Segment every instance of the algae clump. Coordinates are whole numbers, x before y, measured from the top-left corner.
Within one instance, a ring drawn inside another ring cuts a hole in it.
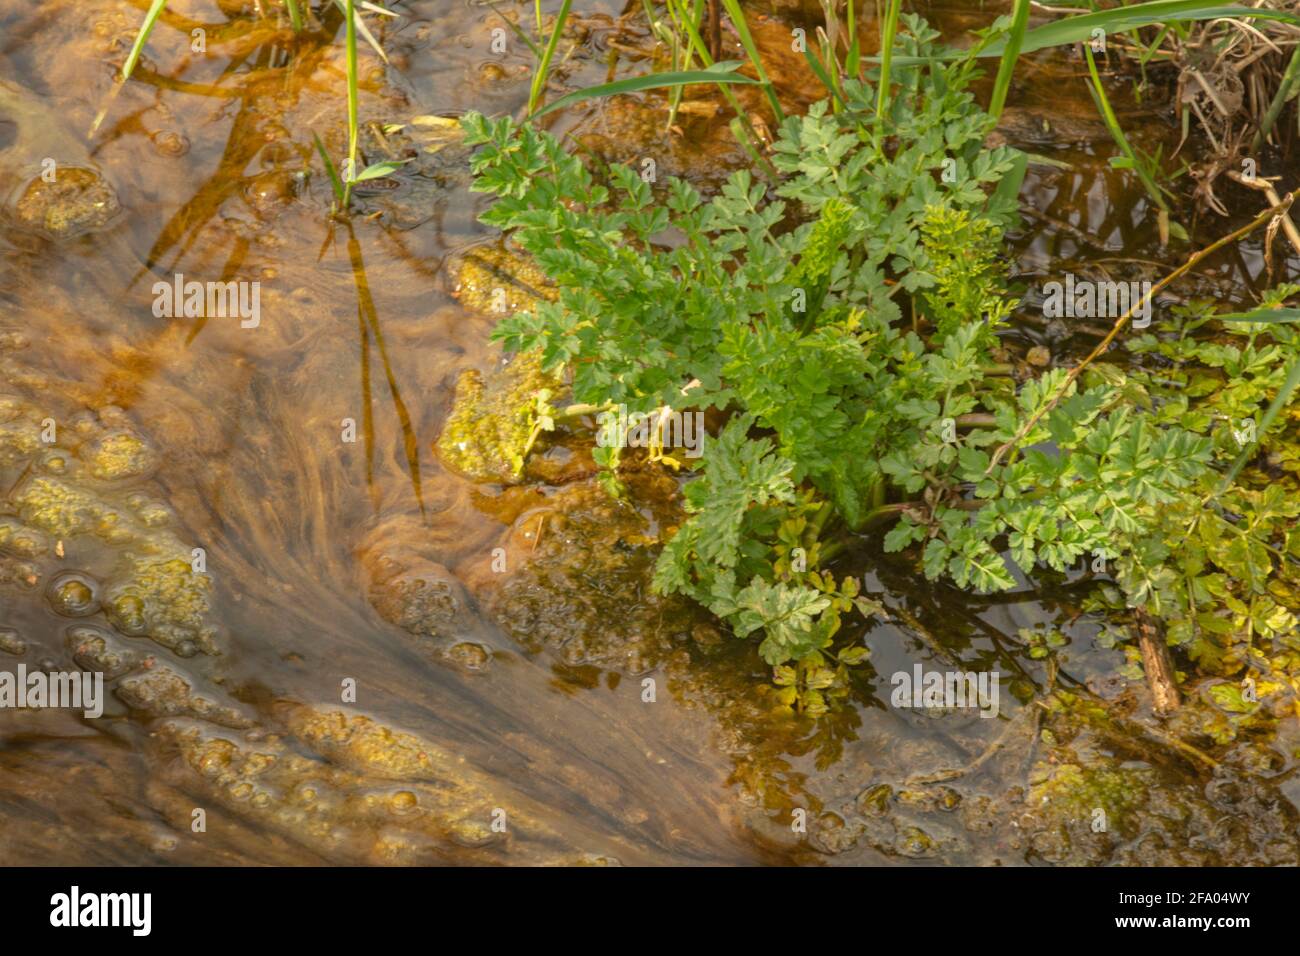
[[[126,583],[114,589],[106,600],[104,609],[111,623],[124,634],[131,636],[145,636],[185,657],[200,652],[216,654],[212,629],[204,623],[210,608],[209,597],[211,585],[208,575],[194,572],[190,562],[174,553],[132,557]]]
[[[139,477],[149,473],[155,466],[157,457],[151,446],[139,436],[129,432],[119,432],[103,436],[82,452],[81,456],[88,466],[93,477],[100,480],[113,481]]]
[[[460,257],[455,265],[456,281],[455,296],[467,307],[484,313],[501,314],[532,310],[544,301],[553,301],[557,295],[552,282],[537,265],[525,257],[500,246],[489,246],[474,249]]]
[[[523,476],[525,457],[540,432],[550,426],[548,400],[562,386],[557,378],[542,371],[539,353],[521,353],[505,366],[484,375],[473,369],[463,372],[457,382],[452,408],[435,446],[440,461],[452,471],[471,481],[517,483]]]
[[[82,167],[61,167],[57,171],[52,182],[39,177],[31,181],[15,204],[15,212],[20,223],[56,239],[68,238],[105,226],[115,218],[121,208],[114,190],[97,171]]]

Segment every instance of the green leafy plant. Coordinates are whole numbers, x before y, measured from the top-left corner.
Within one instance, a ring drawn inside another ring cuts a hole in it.
[[[1283,300],[1300,292],[1300,286],[1279,286],[1251,313],[1215,317],[1211,303],[1195,302],[1173,311],[1170,329],[1164,335],[1145,334],[1130,341],[1129,350],[1160,362],[1158,371],[1133,370],[1125,384],[1159,427],[1186,429],[1203,449],[1207,467],[1148,524],[1148,538],[1120,567],[1116,582],[1128,592],[1138,591],[1151,611],[1167,622],[1169,638],[1211,673],[1232,674],[1249,665],[1295,674],[1300,542],[1295,519],[1300,512],[1294,477],[1300,470],[1300,450],[1290,406],[1300,354],[1300,335],[1288,319],[1294,310],[1280,307]],[[1099,597],[1099,606],[1116,606],[1128,596],[1107,588]],[[1273,644],[1274,654],[1263,655],[1264,644]],[[1241,472],[1243,460],[1257,463]]]
[[[771,161],[785,177],[772,199],[747,171],[735,174],[711,201],[680,179],[667,184],[663,205],[656,205],[650,187],[626,167],[613,166],[604,182],[544,132],[472,115],[466,119],[467,143],[481,147],[474,161],[477,188],[499,197],[483,220],[507,230],[557,284],[559,299],[502,321],[494,335],[513,351],[540,349],[547,369],[569,368],[574,401],[596,406],[621,403],[637,413],[680,404],[740,412],[707,447],[702,475],[686,487],[688,520],[664,552],[655,586],[690,594],[732,624],[737,634],[765,633],[761,651],[770,664],[811,668],[828,653],[844,610],[869,608],[850,579],[837,582],[819,566],[826,555],[819,538],[832,519],[839,528],[863,525],[887,478],[876,457],[862,451],[885,440],[895,422],[878,411],[898,402],[923,419],[929,412],[909,375],[925,365],[929,389],[948,391],[956,408],[966,379],[979,379],[978,362],[969,374],[952,364],[974,356],[977,341],[987,347],[1010,306],[993,294],[989,261],[972,271],[954,252],[919,240],[922,224],[952,227],[964,242],[981,242],[991,258],[1013,205],[988,189],[1018,167],[1014,150],[982,148],[992,124],[965,90],[974,67],[966,60],[898,72],[890,110],[877,116],[877,93],[866,81],[845,81],[845,109],[833,114],[824,102],[784,122]],[[932,355],[919,335],[899,333],[900,297],[932,288],[944,337],[957,336],[946,357]],[[907,50],[926,51],[937,36],[915,18],[908,18]],[[670,223],[686,240],[667,252],[653,242]],[[621,451],[596,448],[598,461],[616,470]],[[812,688],[796,680],[802,705],[815,710]],[[883,164],[879,145],[892,136],[899,146]],[[791,230],[781,226],[794,209],[805,221]],[[983,310],[971,321],[957,312],[971,306]],[[753,438],[755,428],[774,431],[772,438]],[[800,561],[790,561],[786,548],[802,550]],[[984,269],[984,284],[967,280]]]
[[[566,373],[574,401],[587,409],[715,409],[727,417],[684,490],[685,520],[664,547],[653,582],[658,591],[683,593],[712,610],[740,637],[760,636],[759,653],[774,670],[779,702],[819,714],[844,689],[848,668],[866,657],[862,645],[837,643],[847,613],[880,613],[832,564],[843,550],[882,530],[884,551],[908,555],[926,577],[977,591],[1007,590],[1045,568],[1062,572],[1086,556],[1114,567],[1098,609],[1144,608],[1178,627],[1192,594],[1191,614],[1219,615],[1249,590],[1260,627],[1275,637],[1289,620],[1257,591],[1295,535],[1291,520],[1300,507],[1232,482],[1229,460],[1201,419],[1180,418],[1144,378],[1101,363],[1073,373],[1058,368],[1017,386],[998,357],[998,332],[1014,309],[1001,263],[1003,231],[1013,220],[1025,156],[1007,147],[985,148],[993,122],[968,93],[977,58],[998,36],[989,31],[962,57],[937,49],[935,32],[914,16],[902,16],[886,105],[869,79],[842,76],[829,99],[783,121],[770,156],[779,178],[769,185],[740,170],[710,199],[677,178],[655,190],[624,165],[594,171],[534,126],[470,114],[464,121],[477,189],[496,196],[482,221],[500,228],[555,282],[557,297],[502,320],[493,334],[509,351],[538,353],[547,372]],[[1235,333],[1273,338],[1251,392],[1230,391],[1238,414],[1284,393],[1291,327],[1238,321]],[[1217,536],[1209,581],[1187,585],[1187,527],[1228,476],[1222,514],[1198,520]],[[617,495],[623,451],[616,443],[593,451],[607,488]]]

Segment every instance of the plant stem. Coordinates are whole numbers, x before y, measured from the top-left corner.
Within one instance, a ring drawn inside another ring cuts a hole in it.
[[[145,45],[166,5],[167,0],[153,0],[121,71],[121,81],[125,82],[131,76]]]
[[[858,530],[866,530],[873,522],[892,515],[901,515],[910,510],[915,510],[919,511],[924,508],[924,503],[919,501],[897,502],[887,503],[874,508],[865,515]]]
[[[580,404],[571,404],[561,409],[557,409],[552,417],[556,420],[571,420],[611,410],[615,407],[612,403],[608,403],[600,405],[578,403]]]
[[[721,54],[721,22],[719,0],[708,0],[707,16],[708,14],[709,48],[711,57],[716,60]]]
[[[846,18],[848,37],[848,48],[845,61],[845,71],[850,77],[857,78],[860,71],[860,43],[858,31],[857,16],[854,0],[847,0]]]
[[[1292,394],[1300,384],[1300,360],[1297,360],[1290,368],[1285,382],[1267,409],[1257,430],[1257,440],[1241,450],[1219,485],[1218,493],[1222,494],[1232,482],[1246,462],[1257,450],[1259,438],[1267,431],[1276,417],[1289,402]]]

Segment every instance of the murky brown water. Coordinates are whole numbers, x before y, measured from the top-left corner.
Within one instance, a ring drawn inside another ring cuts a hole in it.
[[[898,619],[866,630],[873,659],[844,711],[819,723],[770,715],[757,656],[687,608],[648,593],[649,538],[672,517],[669,479],[649,474],[633,482],[635,507],[611,505],[592,488],[580,449],[551,450],[552,483],[509,489],[473,484],[442,469],[432,449],[462,369],[492,370],[491,318],[455,296],[457,256],[488,237],[458,148],[419,153],[405,132],[369,135],[367,153],[417,157],[394,180],[364,186],[351,224],[328,222],[330,191],[312,142],[316,133],[338,157],[346,142],[339,18],[300,42],[233,3],[173,2],[132,81],[87,138],[144,7],[112,0],[0,3],[0,490],[0,664],[106,670],[113,693],[100,720],[53,710],[0,711],[0,863],[622,862],[626,864],[780,862],[1295,862],[1294,728],[1217,750],[1218,771],[1177,749],[1149,718],[1139,685],[1115,677],[1123,655],[1092,646],[1099,623],[1076,615],[1077,583],[991,601],[924,584],[913,568],[850,557]],[[1046,59],[1028,75],[1006,135],[1072,165],[1033,168],[1023,197],[1039,212],[1017,238],[1019,278],[1091,264],[1147,275],[1163,257],[1139,202],[1103,164],[1107,149],[1080,81],[1061,94],[1075,66]],[[494,14],[479,4],[430,0],[395,5],[402,19],[374,28],[392,63],[387,69],[363,46],[363,123],[404,123],[417,114],[516,111],[526,99],[531,60],[522,45],[490,53]],[[720,121],[687,113],[683,138],[666,137],[661,107],[598,103],[561,116],[556,125],[613,160],[655,152],[661,170],[711,184],[743,160]],[[1004,674],[1003,719],[913,714],[888,707],[888,675],[920,661]],[[625,51],[646,48],[645,29],[615,5],[584,3],[560,77],[577,85],[644,68]],[[23,221],[19,200],[46,160],[99,173],[121,207],[83,224]],[[153,283],[179,274],[201,281],[259,280],[261,322],[155,317]],[[785,3],[755,27],[784,93],[798,101],[809,87],[781,38],[811,14]],[[1029,656],[1017,630],[1050,621],[1071,637],[1057,676]],[[1050,713],[1037,703],[1051,683],[1111,704],[1111,716]],[[1012,343],[1045,344],[1066,360],[1087,340],[1037,323],[1030,308]],[[1233,257],[1199,280],[1204,288],[1244,289],[1261,267]],[[1100,836],[1087,829],[1098,789],[1133,819]],[[90,600],[72,607],[58,588],[70,571],[90,586]],[[951,29],[985,23],[989,14],[938,10]],[[196,584],[191,549],[203,548],[207,575]],[[809,811],[808,833],[791,830],[793,809]],[[206,30],[206,53],[190,52],[193,29]],[[47,419],[57,426],[53,445],[38,438]]]

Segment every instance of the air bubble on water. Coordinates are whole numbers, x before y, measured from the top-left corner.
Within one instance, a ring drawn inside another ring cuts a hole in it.
[[[27,644],[21,637],[16,629],[8,627],[0,627],[0,652],[15,656],[22,656],[27,651]]]
[[[389,802],[392,811],[397,814],[407,814],[414,811],[418,806],[418,799],[414,793],[410,791],[399,791],[391,796]]]
[[[47,599],[55,612],[65,617],[84,617],[94,614],[100,609],[99,594],[100,584],[89,575],[76,571],[61,573],[51,580],[47,588]]]

